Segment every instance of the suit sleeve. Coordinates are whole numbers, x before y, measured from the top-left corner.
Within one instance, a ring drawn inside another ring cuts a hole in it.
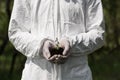
[[[24,1],[26,0],[14,0],[14,4],[12,13],[9,25],[8,33],[9,39],[13,45],[14,45],[17,50],[27,57],[32,57],[30,58],[39,57],[40,55],[42,50],[41,50],[43,45],[43,41],[44,42],[46,38],[40,37],[42,38],[38,38],[31,34],[31,19],[30,10],[26,4],[28,3]]]
[[[69,36],[68,39],[70,42],[72,48],[71,49],[71,53],[77,53],[72,55],[74,55],[89,54],[100,48],[104,45],[104,38],[105,28],[104,24],[103,11],[101,0],[88,0],[90,1],[86,4],[86,8],[85,21],[85,25],[86,31],[85,33],[81,33],[74,36],[73,37]]]

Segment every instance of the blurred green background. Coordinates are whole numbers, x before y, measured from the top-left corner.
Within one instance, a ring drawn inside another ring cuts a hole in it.
[[[96,80],[120,80],[120,0],[102,0],[103,4],[105,20],[106,29],[106,33],[105,35],[106,41],[105,46],[93,53],[89,55],[89,64],[92,70],[93,75],[93,79]],[[7,36],[8,26],[9,21],[12,9],[13,1],[14,0],[0,0],[0,80],[20,80],[23,67],[24,67],[24,63],[26,58],[20,53],[16,51],[12,45],[9,41]]]

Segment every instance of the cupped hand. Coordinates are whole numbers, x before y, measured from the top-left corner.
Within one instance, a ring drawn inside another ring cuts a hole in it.
[[[59,46],[64,49],[63,54],[62,52],[62,57],[65,58],[66,58],[70,55],[69,50],[70,52],[70,42],[66,39],[61,39],[59,43]]]
[[[43,48],[42,52],[43,50],[43,55],[45,59],[49,60],[53,60],[55,56],[52,56],[51,58],[51,54],[49,50],[50,48],[54,48],[55,44],[54,41],[50,40],[46,40],[44,43]]]

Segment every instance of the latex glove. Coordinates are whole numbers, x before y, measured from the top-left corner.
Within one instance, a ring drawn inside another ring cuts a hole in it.
[[[55,60],[56,56],[56,55],[51,56],[51,54],[49,50],[50,48],[54,48],[55,44],[54,41],[50,40],[46,40],[44,43],[43,48],[42,52],[43,50],[43,54],[44,58],[50,61],[51,61]]]
[[[64,50],[61,57],[66,58],[70,55],[69,50],[70,52],[70,43],[67,39],[63,39],[59,41],[59,46],[64,49]]]

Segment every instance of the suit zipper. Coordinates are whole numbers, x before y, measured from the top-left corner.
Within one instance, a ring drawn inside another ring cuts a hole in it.
[[[51,0],[53,1],[52,4],[52,14],[53,22],[54,36],[54,40],[56,40],[58,38],[59,41],[59,34],[58,36],[59,31],[58,27],[60,27],[58,24],[59,20],[57,19],[60,17],[59,12],[59,0]],[[52,71],[52,80],[61,80],[61,65],[59,64],[53,64]],[[55,3],[56,3],[56,4],[55,5]],[[55,20],[56,20],[56,21],[55,22]]]
[[[61,80],[62,79],[61,72],[61,64],[53,64],[52,71],[52,80]]]

